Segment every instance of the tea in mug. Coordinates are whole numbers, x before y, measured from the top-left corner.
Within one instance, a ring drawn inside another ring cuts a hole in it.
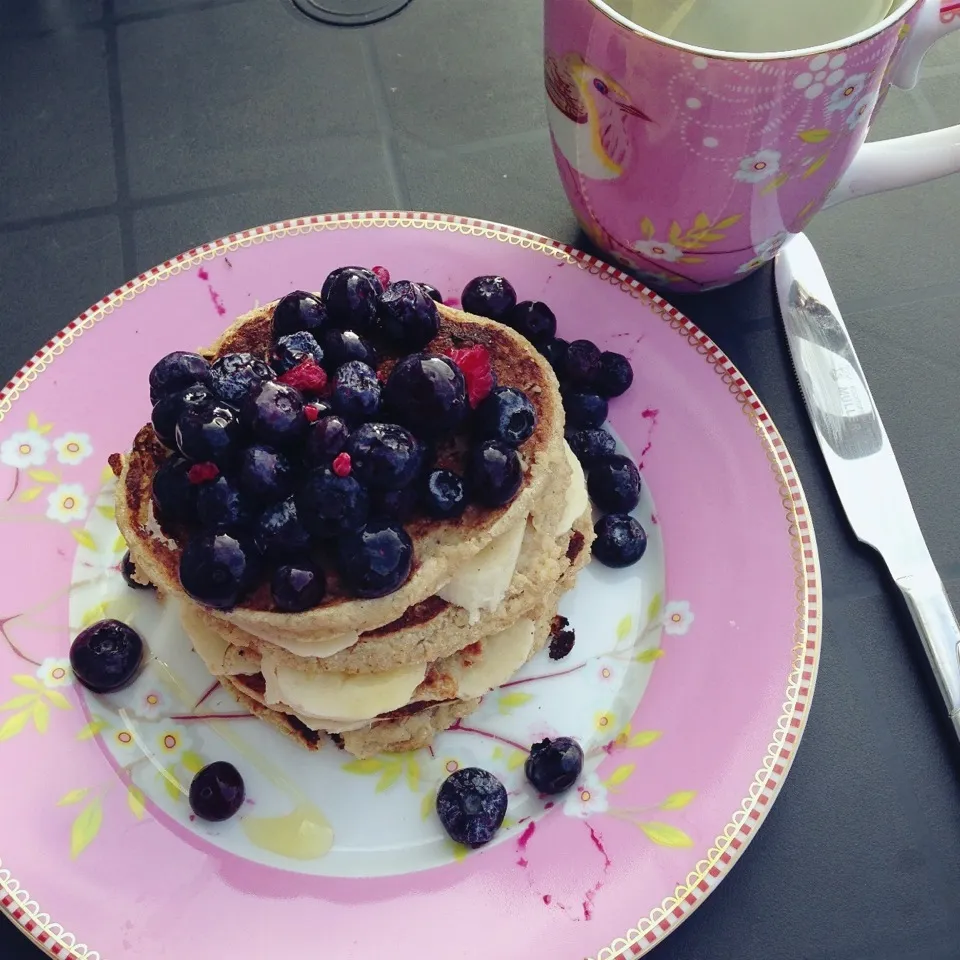
[[[740,53],[761,53],[789,51],[828,44],[854,35],[878,23],[899,6],[904,0],[606,0],[609,6],[634,23],[662,36],[687,44],[718,51]]]

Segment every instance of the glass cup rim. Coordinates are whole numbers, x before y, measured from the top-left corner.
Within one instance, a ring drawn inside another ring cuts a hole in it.
[[[804,58],[841,51],[877,36],[899,20],[911,9],[926,0],[903,0],[893,11],[875,24],[853,35],[813,47],[798,48],[794,50],[757,53],[736,52],[717,50],[676,41],[636,24],[610,7],[606,0],[586,0],[596,10],[624,29],[664,46],[712,59],[757,62],[784,61]]]

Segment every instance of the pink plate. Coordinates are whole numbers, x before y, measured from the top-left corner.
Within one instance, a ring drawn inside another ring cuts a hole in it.
[[[679,924],[724,877],[762,822],[793,760],[811,702],[819,656],[820,582],[814,535],[801,487],[784,444],[759,400],[716,345],[655,294],[613,268],[565,245],[510,227],[434,214],[380,212],[315,217],[261,227],[208,244],[153,269],[95,304],[40,350],[0,394],[0,514],[8,556],[0,586],[0,756],[6,776],[0,795],[0,904],[51,956],[95,960],[288,956],[367,958],[388,952],[399,960],[457,957],[630,958],[643,954]],[[642,563],[626,574],[589,566],[563,608],[578,633],[568,660],[536,659],[507,687],[491,693],[466,727],[443,734],[433,750],[357,761],[331,748],[307,756],[216,694],[200,702],[205,678],[160,603],[122,584],[106,456],[126,448],[149,414],[146,375],[159,355],[208,343],[235,317],[294,288],[317,289],[330,268],[347,263],[379,264],[452,294],[478,273],[504,273],[523,299],[547,300],[558,315],[560,333],[630,355],[636,372],[634,388],[611,405],[611,423],[620,441],[642,464],[645,492],[638,513],[651,541]],[[511,796],[508,820],[494,845],[468,854],[446,841],[431,809],[435,790],[448,771],[465,762],[487,765],[504,778]],[[152,653],[149,670],[122,696],[101,699],[80,692],[65,658],[75,632],[104,615],[125,618],[144,633]],[[589,748],[584,777],[568,795],[546,803],[523,785],[524,744],[561,727]],[[227,754],[243,766],[250,802],[233,822],[211,829],[192,820],[181,791],[198,765]]]

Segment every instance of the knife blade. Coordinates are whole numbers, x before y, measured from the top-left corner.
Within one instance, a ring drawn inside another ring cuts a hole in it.
[[[943,584],[927,546],[893,450],[821,262],[809,239],[801,233],[788,242],[777,255],[775,271],[777,293],[787,341],[801,390],[820,448],[850,525],[858,539],[874,548],[882,557],[897,587],[901,590],[922,641],[956,733],[960,738],[960,628]]]

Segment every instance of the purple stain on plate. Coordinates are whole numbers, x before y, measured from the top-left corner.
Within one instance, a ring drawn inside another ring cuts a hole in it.
[[[451,297],[443,300],[443,304],[446,306],[459,309],[461,305],[460,299],[455,297]]]
[[[198,277],[203,281],[209,280],[209,274],[205,268],[201,267],[198,272]]]
[[[222,316],[226,314],[226,309],[222,302],[220,296],[214,288],[208,283],[208,291],[211,299],[218,314],[218,315]]]

